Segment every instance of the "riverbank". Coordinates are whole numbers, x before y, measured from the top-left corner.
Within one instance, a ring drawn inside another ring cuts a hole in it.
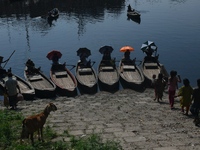
[[[142,149],[155,150],[180,150],[198,149],[200,146],[199,140],[200,136],[200,128],[195,126],[193,123],[192,115],[186,116],[181,113],[179,101],[176,98],[175,105],[175,109],[171,111],[168,101],[167,94],[165,93],[162,101],[159,103],[153,100],[154,96],[154,92],[153,89],[147,89],[142,93],[127,89],[123,89],[113,94],[105,92],[99,92],[94,95],[81,95],[74,98],[62,97],[58,97],[54,99],[40,99],[32,101],[22,101],[18,103],[18,111],[22,113],[25,117],[34,114],[41,112],[49,102],[53,102],[57,106],[58,110],[51,113],[47,119],[46,125],[50,125],[55,132],[61,134],[67,130],[71,135],[82,136],[95,132],[96,133],[100,133],[103,139],[107,139],[119,141],[124,150]],[[66,141],[70,140],[66,137],[61,137],[56,140],[64,139]],[[1,109],[6,109],[6,108],[1,105]]]

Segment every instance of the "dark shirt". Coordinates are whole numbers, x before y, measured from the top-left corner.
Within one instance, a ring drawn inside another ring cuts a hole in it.
[[[193,94],[193,100],[194,98],[193,106],[196,108],[200,108],[200,89],[199,88],[195,88],[197,89],[194,89]]]

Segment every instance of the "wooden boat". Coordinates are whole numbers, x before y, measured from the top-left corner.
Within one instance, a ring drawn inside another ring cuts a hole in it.
[[[140,18],[141,14],[135,10],[131,11],[127,11],[127,16],[131,18]]]
[[[141,17],[136,17],[129,15],[127,15],[127,20],[131,20],[139,24],[141,23]]]
[[[33,100],[35,96],[35,90],[33,86],[29,83],[20,77],[16,75],[13,75],[16,79],[18,82],[19,88],[20,86],[21,93],[23,96],[25,100]]]
[[[79,61],[76,66],[76,69],[75,76],[78,82],[78,86],[83,93],[85,93],[92,94],[97,92],[97,87],[98,89],[97,84],[98,80],[97,75],[93,67],[91,66],[82,66]]]
[[[16,75],[13,74],[13,78],[17,80],[22,96],[23,94],[24,100],[33,100],[35,97],[35,91],[32,85],[20,77]],[[8,81],[8,77],[6,77],[2,80],[4,80],[4,84],[7,79]],[[3,83],[0,85],[4,87]]]
[[[77,94],[77,82],[75,76],[71,73],[69,69],[67,69],[65,65],[61,64],[56,64],[58,65],[52,65],[50,72],[50,77],[53,82],[56,86],[56,90],[59,95],[62,96],[76,96]]]
[[[144,89],[144,76],[140,68],[138,67],[140,66],[135,65],[135,63],[131,60],[127,61],[122,59],[119,63],[119,70],[118,68],[119,72],[120,78],[121,83],[124,88],[130,88],[136,90],[140,90]]]
[[[156,79],[157,78],[159,73],[162,73],[164,77],[164,78],[168,78],[169,76],[169,75],[164,66],[164,65],[158,62],[147,60],[149,61],[145,61],[145,59],[144,59],[141,65],[141,69],[144,75],[146,84],[148,85],[146,86],[151,86],[152,82],[152,76],[155,75],[156,75]]]
[[[102,61],[101,61],[98,67],[98,78],[100,90],[111,91],[111,92],[113,91],[117,91],[119,88],[119,74],[117,68],[113,65],[108,65]]]
[[[28,69],[29,68],[25,67],[24,74],[25,79],[34,87],[36,96],[40,98],[47,98],[54,97],[56,94],[56,87],[54,83],[45,75],[43,74],[41,70],[38,70],[38,69],[33,72],[28,71]]]

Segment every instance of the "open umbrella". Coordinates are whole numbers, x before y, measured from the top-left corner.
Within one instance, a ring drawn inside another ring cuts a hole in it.
[[[157,47],[154,42],[150,41],[147,41],[143,43],[141,47],[141,50],[144,52],[153,52],[157,50]]]
[[[56,55],[57,58],[61,58],[62,57],[62,53],[60,51],[56,50],[53,50],[49,52],[46,57],[50,60],[52,60],[55,55]]]
[[[91,55],[91,51],[87,48],[79,48],[77,51],[77,56],[81,56],[81,54],[85,54],[86,58],[87,57]]]
[[[130,46],[123,46],[120,50],[120,52],[133,51],[134,51],[134,48]]]
[[[110,46],[106,46],[108,45],[101,47],[99,50],[100,53],[103,54],[106,52],[110,52],[110,54],[113,50],[114,49]]]

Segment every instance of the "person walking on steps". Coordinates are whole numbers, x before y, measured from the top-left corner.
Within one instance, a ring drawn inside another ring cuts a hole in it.
[[[181,83],[181,79],[179,75],[178,76],[177,78],[177,72],[173,70],[170,72],[170,76],[168,80],[168,93],[169,103],[172,110],[174,107],[174,99],[176,91],[177,87],[178,88],[177,86],[178,82]]]

